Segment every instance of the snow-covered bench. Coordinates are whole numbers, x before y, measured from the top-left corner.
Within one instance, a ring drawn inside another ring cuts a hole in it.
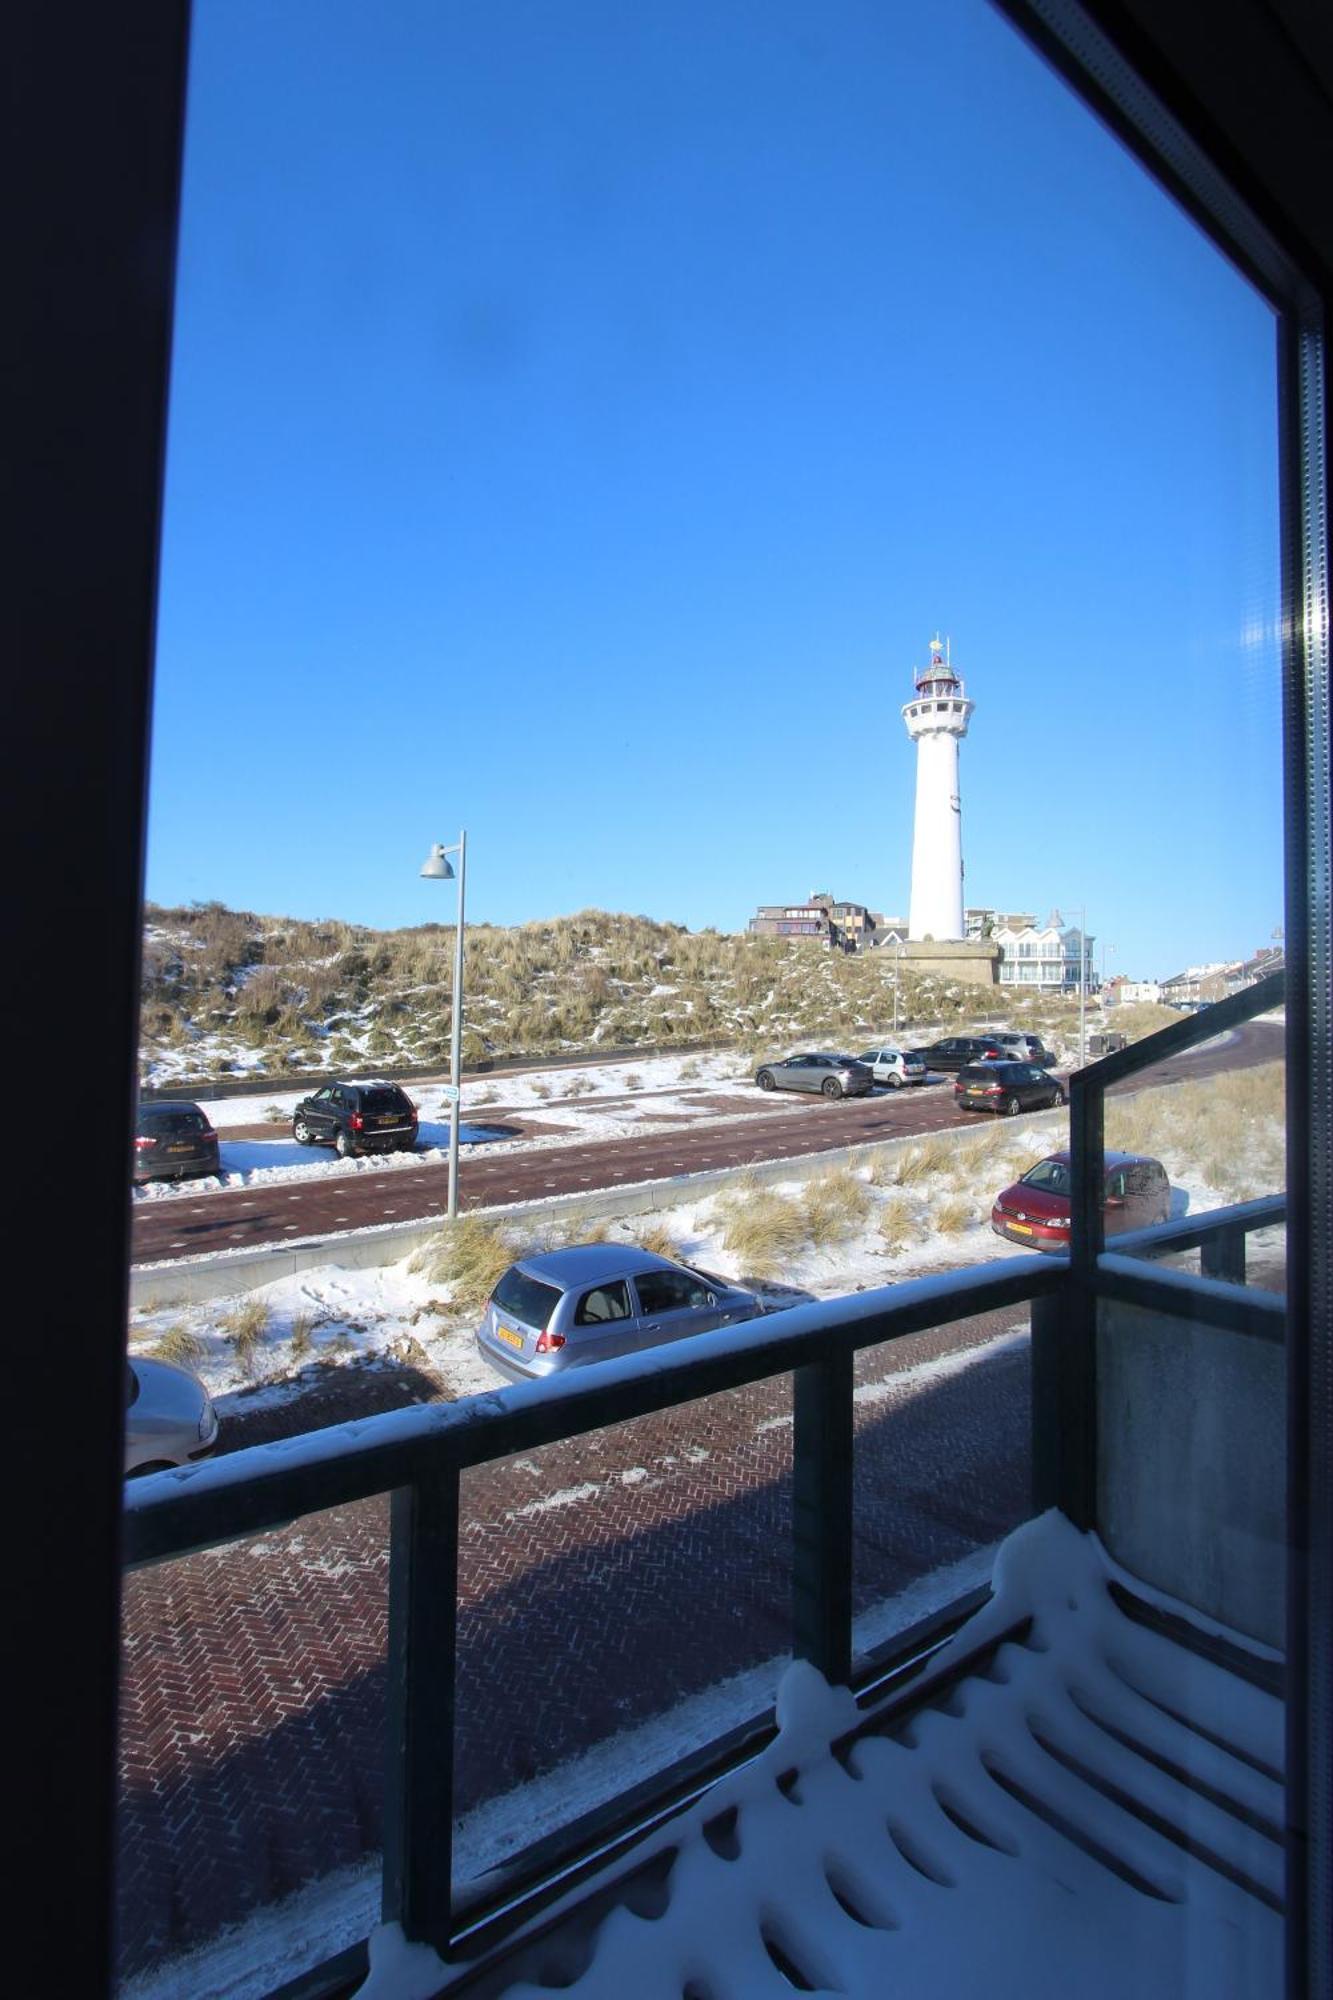
[[[800,1990],[863,1996],[1058,1996],[1111,2000],[1131,1995],[1251,1996],[1282,1991],[1283,1721],[1278,1658],[1133,1581],[1088,1537],[1053,1512],[1019,1530],[1000,1550],[991,1601],[932,1659],[922,1679],[869,1713],[807,1665],[792,1666],[778,1691],[779,1732],[769,1748],[544,1917],[500,1964],[461,1976],[389,1927],[374,1936],[364,2000],[416,2000],[453,1990],[534,2000],[555,1990],[583,2000],[778,2000]]]

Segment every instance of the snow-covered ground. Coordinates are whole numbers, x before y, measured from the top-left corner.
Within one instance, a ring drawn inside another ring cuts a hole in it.
[[[184,1333],[197,1350],[190,1362],[219,1401],[224,1424],[230,1397],[247,1390],[246,1408],[254,1408],[256,1388],[267,1400],[286,1399],[302,1393],[299,1369],[310,1362],[413,1361],[437,1378],[445,1395],[453,1399],[498,1386],[496,1377],[475,1351],[472,1317],[453,1311],[448,1287],[412,1271],[410,1256],[393,1265],[355,1272],[331,1263],[240,1294],[193,1306],[139,1312],[130,1325],[131,1353],[149,1353],[165,1335]],[[875,1188],[866,1167],[860,1170],[871,1206],[864,1222],[832,1245],[805,1248],[786,1259],[776,1287],[755,1279],[724,1241],[725,1197],[710,1196],[642,1216],[609,1221],[605,1233],[631,1241],[648,1220],[668,1231],[683,1258],[758,1291],[772,1308],[783,1303],[784,1288],[823,1299],[905,1280],[923,1272],[1029,1253],[992,1234],[988,1217],[994,1195],[1052,1147],[1050,1134],[1004,1124],[960,1135],[950,1164],[901,1188]],[[268,1318],[251,1358],[242,1363],[228,1325],[240,1307],[254,1300]],[[1177,1213],[1222,1206],[1223,1197],[1200,1179],[1173,1180]],[[902,1248],[889,1248],[880,1229],[886,1203],[910,1203],[909,1238]],[[972,1217],[945,1236],[935,1222],[946,1205],[960,1200],[960,1162],[971,1162],[962,1176]],[[800,1200],[807,1181],[775,1183],[773,1192]],[[590,1225],[596,1221],[595,1194],[587,1209]],[[515,1234],[515,1255],[524,1241]]]

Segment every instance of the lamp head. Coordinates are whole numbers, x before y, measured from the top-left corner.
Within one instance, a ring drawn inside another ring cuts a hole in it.
[[[454,878],[455,872],[442,844],[437,843],[432,845],[431,851],[420,871],[421,877],[433,880],[449,880]]]

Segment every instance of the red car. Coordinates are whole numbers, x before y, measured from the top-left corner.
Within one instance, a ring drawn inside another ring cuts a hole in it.
[[[1010,1241],[1045,1250],[1068,1248],[1071,1212],[1071,1155],[1066,1149],[1044,1158],[995,1199],[990,1223],[994,1232]],[[1171,1191],[1168,1177],[1160,1162],[1149,1157],[1108,1151],[1105,1156],[1104,1226],[1107,1237],[1167,1220],[1171,1212]]]

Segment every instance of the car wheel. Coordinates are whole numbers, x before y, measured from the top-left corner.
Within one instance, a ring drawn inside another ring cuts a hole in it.
[[[338,1130],[335,1141],[335,1149],[339,1158],[345,1159],[356,1157],[356,1150],[345,1130]]]
[[[310,1129],[304,1117],[298,1116],[293,1119],[293,1138],[299,1145],[308,1145],[313,1143]]]
[[[896,1090],[902,1086],[902,1080],[897,1074],[891,1073],[886,1080],[889,1088]]]
[[[760,1088],[769,1092],[775,1088],[775,1080],[770,1072],[766,1070],[760,1070],[757,1080]]]
[[[1017,1096],[1012,1095],[1006,1099],[1003,1107],[1005,1115],[1012,1117],[1018,1115],[1022,1108],[1020,1100]]]
[[[821,1086],[822,1095],[829,1099],[840,1098],[843,1094],[842,1087],[836,1078],[828,1077]]]

